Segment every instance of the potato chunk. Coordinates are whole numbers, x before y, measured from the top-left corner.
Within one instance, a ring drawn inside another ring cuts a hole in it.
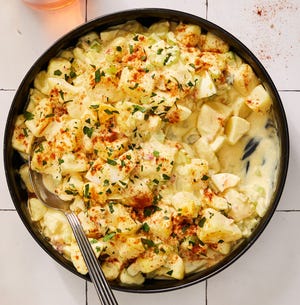
[[[238,92],[244,96],[247,96],[259,82],[259,81],[255,74],[250,65],[243,63],[235,73],[234,76],[234,80],[233,85],[234,87]]]
[[[247,104],[249,108],[256,112],[263,112],[263,113],[269,110],[271,106],[272,102],[271,98],[269,94],[261,84],[260,84],[253,89],[247,98],[246,103]]]
[[[225,133],[230,144],[234,145],[235,144],[240,140],[240,138],[248,132],[250,128],[250,123],[246,120],[240,117],[236,116],[232,116],[228,121],[225,129]]]
[[[202,242],[209,243],[217,243],[221,240],[225,242],[229,242],[237,240],[241,238],[242,234],[240,230],[233,220],[228,218],[219,212],[211,208],[206,208],[203,214],[205,218],[205,222],[202,228],[200,226],[197,231],[197,235]]]
[[[206,36],[206,38],[202,46],[202,50],[204,51],[215,52],[225,53],[228,52],[229,48],[229,45],[220,38],[212,33],[210,32],[208,32]]]

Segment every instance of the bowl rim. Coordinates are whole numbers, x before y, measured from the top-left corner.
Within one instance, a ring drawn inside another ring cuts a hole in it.
[[[14,96],[7,118],[4,134],[4,147],[3,151],[5,175],[8,187],[12,200],[17,212],[23,223],[36,242],[40,245],[43,250],[62,266],[76,275],[86,280],[90,280],[89,275],[83,275],[77,272],[74,267],[43,240],[41,240],[41,235],[38,231],[34,229],[29,220],[28,215],[20,199],[20,194],[16,194],[15,188],[19,186],[16,180],[16,172],[11,170],[13,162],[11,142],[12,129],[17,114],[26,107],[27,100],[23,102],[19,105],[22,98],[27,91],[27,96],[33,80],[37,73],[45,67],[51,58],[55,56],[61,50],[69,46],[74,46],[78,38],[94,30],[98,32],[107,28],[110,26],[120,24],[130,20],[157,21],[162,19],[187,22],[196,24],[207,31],[214,33],[225,40],[236,53],[254,68],[259,77],[263,76],[263,84],[267,86],[272,95],[273,101],[276,105],[280,124],[279,129],[281,143],[280,172],[277,183],[276,193],[265,216],[261,219],[259,224],[251,235],[249,239],[243,241],[231,254],[215,265],[207,269],[203,272],[198,272],[189,276],[183,280],[165,280],[161,281],[155,280],[146,285],[138,286],[123,286],[118,283],[110,283],[113,289],[125,292],[146,293],[162,292],[169,291],[190,286],[205,280],[215,275],[225,269],[238,259],[249,249],[262,233],[271,219],[277,207],[281,197],[285,183],[288,169],[289,159],[289,134],[287,120],[282,102],[278,92],[270,76],[262,64],[254,54],[238,39],[222,27],[203,18],[192,14],[171,9],[161,8],[137,8],[135,9],[124,10],[94,18],[87,22],[76,27],[59,38],[48,48],[36,60],[23,78]]]

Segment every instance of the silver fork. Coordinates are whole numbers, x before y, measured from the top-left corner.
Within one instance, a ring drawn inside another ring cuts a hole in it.
[[[70,209],[70,205],[73,201],[64,201],[45,187],[42,174],[41,174],[31,168],[31,159],[35,146],[34,144],[29,159],[29,172],[33,188],[37,198],[47,206],[61,211],[65,214],[71,227],[87,267],[90,276],[102,305],[118,305],[114,295],[104,275],[99,262],[94,252],[90,243],[83,230],[81,223],[77,217]]]

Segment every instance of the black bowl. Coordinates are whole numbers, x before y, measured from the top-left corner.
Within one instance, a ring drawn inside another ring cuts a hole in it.
[[[227,42],[233,51],[237,53],[245,62],[249,63],[272,97],[274,106],[275,118],[280,145],[280,158],[277,182],[269,209],[251,236],[245,240],[228,256],[222,261],[206,270],[188,275],[182,280],[150,280],[141,286],[125,286],[115,282],[111,283],[112,288],[123,291],[132,292],[159,292],[172,290],[185,287],[202,281],[226,268],[249,249],[265,228],[275,211],[282,193],[287,173],[289,156],[289,139],[287,121],[280,97],[270,77],[262,65],[250,50],[231,34],[218,26],[204,19],[187,13],[166,9],[148,8],[124,11],[100,17],[78,27],[64,36],[51,46],[33,65],[22,81],[15,95],[8,115],[4,138],[4,161],[6,177],[11,196],[17,211],[24,224],[33,237],[46,252],[60,264],[77,275],[90,281],[89,275],[84,276],[78,273],[72,264],[56,251],[52,247],[39,232],[37,227],[31,220],[26,207],[27,196],[17,171],[23,162],[18,154],[12,147],[11,141],[15,122],[18,114],[22,113],[26,105],[29,91],[35,77],[40,70],[45,69],[49,60],[61,50],[76,44],[78,38],[91,31],[95,30],[99,32],[111,26],[123,23],[134,19],[146,26],[165,18],[170,21],[198,24],[203,30],[212,32]]]

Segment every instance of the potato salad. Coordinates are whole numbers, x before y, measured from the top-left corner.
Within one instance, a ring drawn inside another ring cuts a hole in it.
[[[79,273],[86,274],[87,269],[68,222],[63,213],[45,206],[35,195],[30,182],[28,170],[28,154],[32,155],[31,168],[43,175],[43,182],[49,190],[65,200],[72,200],[71,208],[79,219],[108,280],[126,284],[142,285],[147,278],[181,280],[188,274],[209,268],[223,259],[245,239],[249,237],[269,207],[277,175],[278,155],[278,139],[273,118],[271,97],[251,67],[232,51],[225,41],[193,24],[175,23],[161,20],[147,28],[134,20],[100,32],[91,32],[79,39],[76,45],[62,51],[49,61],[47,68],[38,73],[31,88],[26,108],[16,121],[12,144],[25,160],[19,172],[28,193],[28,211],[44,236],[55,249],[74,264]]]

